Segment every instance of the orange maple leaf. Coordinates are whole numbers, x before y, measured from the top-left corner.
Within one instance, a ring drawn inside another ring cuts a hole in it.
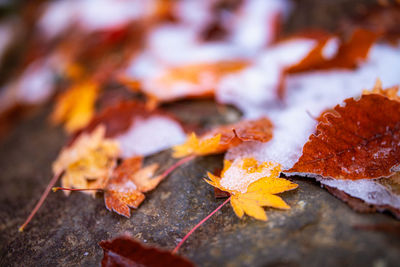
[[[75,131],[87,125],[92,118],[94,114],[95,108],[95,102],[97,98],[99,90],[98,84],[91,81],[86,81],[73,86],[58,97],[56,104],[51,117],[52,122],[56,124],[65,123],[65,127],[66,131],[70,133]]]
[[[152,164],[142,168],[143,157],[138,157],[134,157],[124,160],[114,171],[105,188],[104,193],[105,191],[104,197],[106,208],[126,217],[130,217],[130,211],[129,207],[134,208],[138,208],[145,198],[144,192],[147,192],[154,189],[164,177],[160,176],[154,177],[154,173],[158,168],[158,164]]]
[[[261,118],[257,120],[242,121],[238,123],[229,125],[221,126],[205,134],[198,138],[194,132],[189,136],[184,144],[178,145],[173,147],[173,157],[178,158],[192,155],[201,156],[220,153],[224,152],[231,147],[237,146],[244,141],[251,141],[268,142],[272,137],[273,124],[266,118]]]
[[[355,30],[349,40],[340,44],[336,54],[331,58],[324,57],[323,52],[326,46],[330,40],[334,40],[334,36],[326,33],[319,33],[303,36],[314,39],[318,42],[314,49],[298,63],[286,69],[285,73],[294,73],[312,70],[339,68],[355,68],[359,63],[367,58],[370,49],[380,35],[377,33],[360,28]]]
[[[220,178],[208,172],[209,180],[204,180],[209,184],[231,194],[230,202],[236,215],[241,218],[246,214],[259,220],[267,221],[267,217],[262,207],[266,206],[281,209],[291,209],[280,197],[275,195],[279,193],[297,188],[299,186],[285,179],[278,178],[282,168],[279,164],[268,162],[264,162],[260,164],[253,158],[236,159],[235,162],[225,161],[223,170]]]

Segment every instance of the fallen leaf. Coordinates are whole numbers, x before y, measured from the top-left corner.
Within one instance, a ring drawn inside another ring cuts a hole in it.
[[[334,108],[334,112],[327,112],[321,122],[317,125],[316,132],[310,136],[309,141],[303,146],[303,153],[298,161],[287,173],[297,174],[309,176],[318,176],[352,180],[377,178],[390,176],[394,173],[399,164],[400,150],[398,144],[400,140],[400,103],[378,94],[363,95],[358,101],[352,98],[346,99],[344,107],[339,105]]]
[[[376,41],[380,34],[375,33],[375,32],[363,29],[355,29],[351,37],[348,41],[340,43],[336,53],[332,56],[327,57],[324,52],[327,47],[327,45],[330,40],[334,41],[336,37],[326,34],[320,34],[312,36],[318,43],[311,52],[298,63],[292,66],[287,68],[285,72],[290,73],[295,73],[313,70],[340,68],[349,68],[349,69],[357,67],[359,63],[367,59],[368,54],[371,47]]]
[[[78,137],[72,145],[64,148],[57,159],[53,164],[53,170],[54,174],[64,173],[62,176],[62,186],[66,188],[89,189],[103,189],[112,171],[116,164],[116,160],[120,153],[120,149],[118,143],[113,140],[105,138],[105,127],[100,125],[91,133],[84,133]],[[94,194],[93,191],[85,191],[83,192]],[[68,195],[69,191],[63,191]]]
[[[94,114],[95,108],[95,103],[99,90],[98,85],[93,82],[83,82],[73,86],[58,97],[55,107],[51,117],[52,122],[56,124],[65,123],[65,127],[66,131],[70,133],[75,131],[81,128],[86,126],[92,118]]]
[[[181,123],[172,115],[160,109],[148,110],[144,104],[137,101],[122,101],[105,109],[94,117],[88,125],[72,137],[71,142],[73,142],[80,134],[93,131],[99,125],[104,125],[106,130],[105,136],[114,139],[120,144],[121,150],[121,157],[126,158],[137,155],[144,156],[150,155],[168,148],[184,141],[185,137],[185,133]]]
[[[173,156],[178,158],[193,155],[202,156],[210,154],[217,154],[225,151],[231,147],[236,146],[245,141],[251,141],[268,142],[272,137],[273,124],[265,117],[257,120],[246,120],[233,124],[219,127],[199,137],[198,138],[194,132],[189,136],[184,144],[175,146],[173,148]]]
[[[249,62],[241,61],[217,61],[219,62],[192,64],[169,68],[154,76],[144,80],[141,84],[142,84],[141,90],[154,102],[165,102],[185,98],[209,97],[214,95],[215,86],[221,78],[227,75],[241,70],[247,66]],[[133,89],[136,90],[136,82],[132,83],[128,82],[126,85],[134,84]],[[123,81],[127,81],[126,77]]]
[[[99,244],[103,249],[104,255],[101,263],[103,267],[126,266],[144,266],[148,267],[171,266],[178,267],[183,266],[187,267],[194,266],[191,262],[179,256],[175,255],[168,251],[162,251],[156,248],[146,247],[142,245],[137,241],[134,240],[127,236],[120,236],[110,241],[106,240],[99,243]]]
[[[233,162],[225,161],[224,165],[224,169],[221,173],[221,177],[217,177],[210,173],[208,173],[209,180],[205,181],[213,186],[231,194],[231,204],[233,209],[237,216],[241,218],[246,214],[257,219],[266,221],[267,217],[262,207],[266,206],[281,209],[291,209],[280,197],[275,195],[276,194],[297,188],[297,184],[292,183],[286,179],[278,178],[281,168],[279,164],[268,162],[264,162],[260,164],[254,158],[245,158],[243,159],[238,159]]]
[[[158,168],[158,164],[152,164],[142,168],[142,157],[133,157],[125,160],[117,167],[115,168],[111,177],[105,187],[104,197],[106,208],[126,217],[130,218],[130,211],[129,207],[134,208],[138,208],[139,206],[145,198],[144,192],[147,192],[154,189],[164,177],[160,176],[154,177],[154,173]]]

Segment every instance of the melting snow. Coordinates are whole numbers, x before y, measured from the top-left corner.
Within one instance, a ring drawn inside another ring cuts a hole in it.
[[[185,141],[186,136],[179,123],[170,118],[162,116],[156,115],[147,119],[135,118],[135,120],[126,133],[119,135],[116,139],[120,144],[122,151],[122,156],[125,158],[137,155],[146,156],[158,152]]]

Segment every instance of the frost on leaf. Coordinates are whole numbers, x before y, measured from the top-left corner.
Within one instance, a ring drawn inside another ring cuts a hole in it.
[[[142,157],[133,157],[125,160],[114,170],[112,175],[105,187],[104,197],[106,208],[126,217],[130,217],[130,208],[138,208],[139,206],[145,198],[144,192],[147,192],[154,189],[163,178],[160,176],[154,177],[154,173],[158,168],[158,164],[153,164],[143,167],[142,166]]]
[[[100,242],[99,244],[103,249],[104,255],[101,263],[103,267],[120,266],[164,266],[187,267],[195,266],[191,262],[179,256],[173,254],[167,251],[162,251],[156,248],[146,247],[143,246],[138,242],[127,236],[121,236],[111,240],[105,240]]]
[[[80,135],[72,145],[63,149],[57,159],[53,164],[53,172],[56,174],[64,173],[62,177],[62,186],[66,188],[89,189],[100,189],[104,188],[106,182],[116,164],[116,160],[120,153],[119,144],[113,140],[105,138],[105,130],[104,126],[100,125],[91,134],[85,133]],[[85,192],[90,192],[93,194],[94,191],[82,191]],[[64,192],[68,194],[69,190]]]
[[[238,217],[242,218],[245,213],[248,215],[257,219],[266,221],[267,217],[262,207],[266,206],[281,209],[291,209],[277,194],[297,188],[297,184],[292,183],[286,179],[278,178],[281,171],[281,167],[278,163],[264,162],[259,165],[258,161],[252,158],[237,159],[233,162],[225,161],[223,170],[220,178],[208,172],[209,180],[205,180],[209,184],[231,194],[231,204],[234,211]]]
[[[95,111],[95,101],[96,101],[99,89],[97,84],[93,82],[84,82],[76,85],[70,88],[62,94],[60,96],[57,100],[56,105],[52,114],[51,119],[55,124],[64,123],[66,131],[71,133],[85,126],[89,123],[93,116]]]
[[[326,187],[328,191],[346,203],[355,210],[361,212],[389,211],[398,218],[400,218],[400,175],[398,172],[392,175],[393,176],[376,179],[344,180],[326,179],[317,176],[317,180]]]
[[[107,108],[94,117],[92,121],[81,131],[75,135],[72,140],[78,136],[83,132],[91,132],[99,125],[105,125],[106,129],[106,137],[114,138],[120,145],[121,149],[121,156],[125,158],[139,155],[146,156],[168,148],[184,141],[185,137],[185,133],[179,121],[175,118],[166,112],[158,109],[154,110],[148,110],[143,103],[135,101],[121,101],[115,105]]]
[[[358,101],[352,98],[347,99],[344,106],[336,106],[333,111],[326,113],[317,127],[315,133],[310,136],[309,141],[303,146],[303,154],[295,165],[286,172],[314,176],[318,176],[352,180],[386,177],[392,175],[399,163],[400,153],[399,143],[400,139],[400,103],[378,94],[363,95]]]
[[[178,158],[193,155],[201,156],[211,154],[215,154],[224,152],[231,147],[236,146],[245,141],[251,141],[268,142],[272,137],[273,124],[265,117],[257,120],[246,120],[234,124],[217,127],[217,128],[199,137],[198,137],[193,133],[189,136],[184,144],[173,147],[174,151],[173,156]]]

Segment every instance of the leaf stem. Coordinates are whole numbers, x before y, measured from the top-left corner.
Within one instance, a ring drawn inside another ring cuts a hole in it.
[[[219,206],[207,216],[203,219],[186,234],[185,236],[174,249],[171,254],[175,254],[183,244],[195,230],[199,227],[205,222],[214,214],[219,210],[227,203],[230,201],[231,197],[229,197]]]
[[[195,157],[195,155],[190,155],[192,156],[185,157],[181,159],[175,163],[167,169],[161,174],[161,180],[165,179],[167,176],[177,168],[182,165],[194,159]]]
[[[54,175],[47,186],[36,205],[26,220],[19,228],[19,232],[22,232],[24,229],[32,219],[42,205],[45,200],[47,197],[50,191],[59,178],[61,176],[62,172]]]

